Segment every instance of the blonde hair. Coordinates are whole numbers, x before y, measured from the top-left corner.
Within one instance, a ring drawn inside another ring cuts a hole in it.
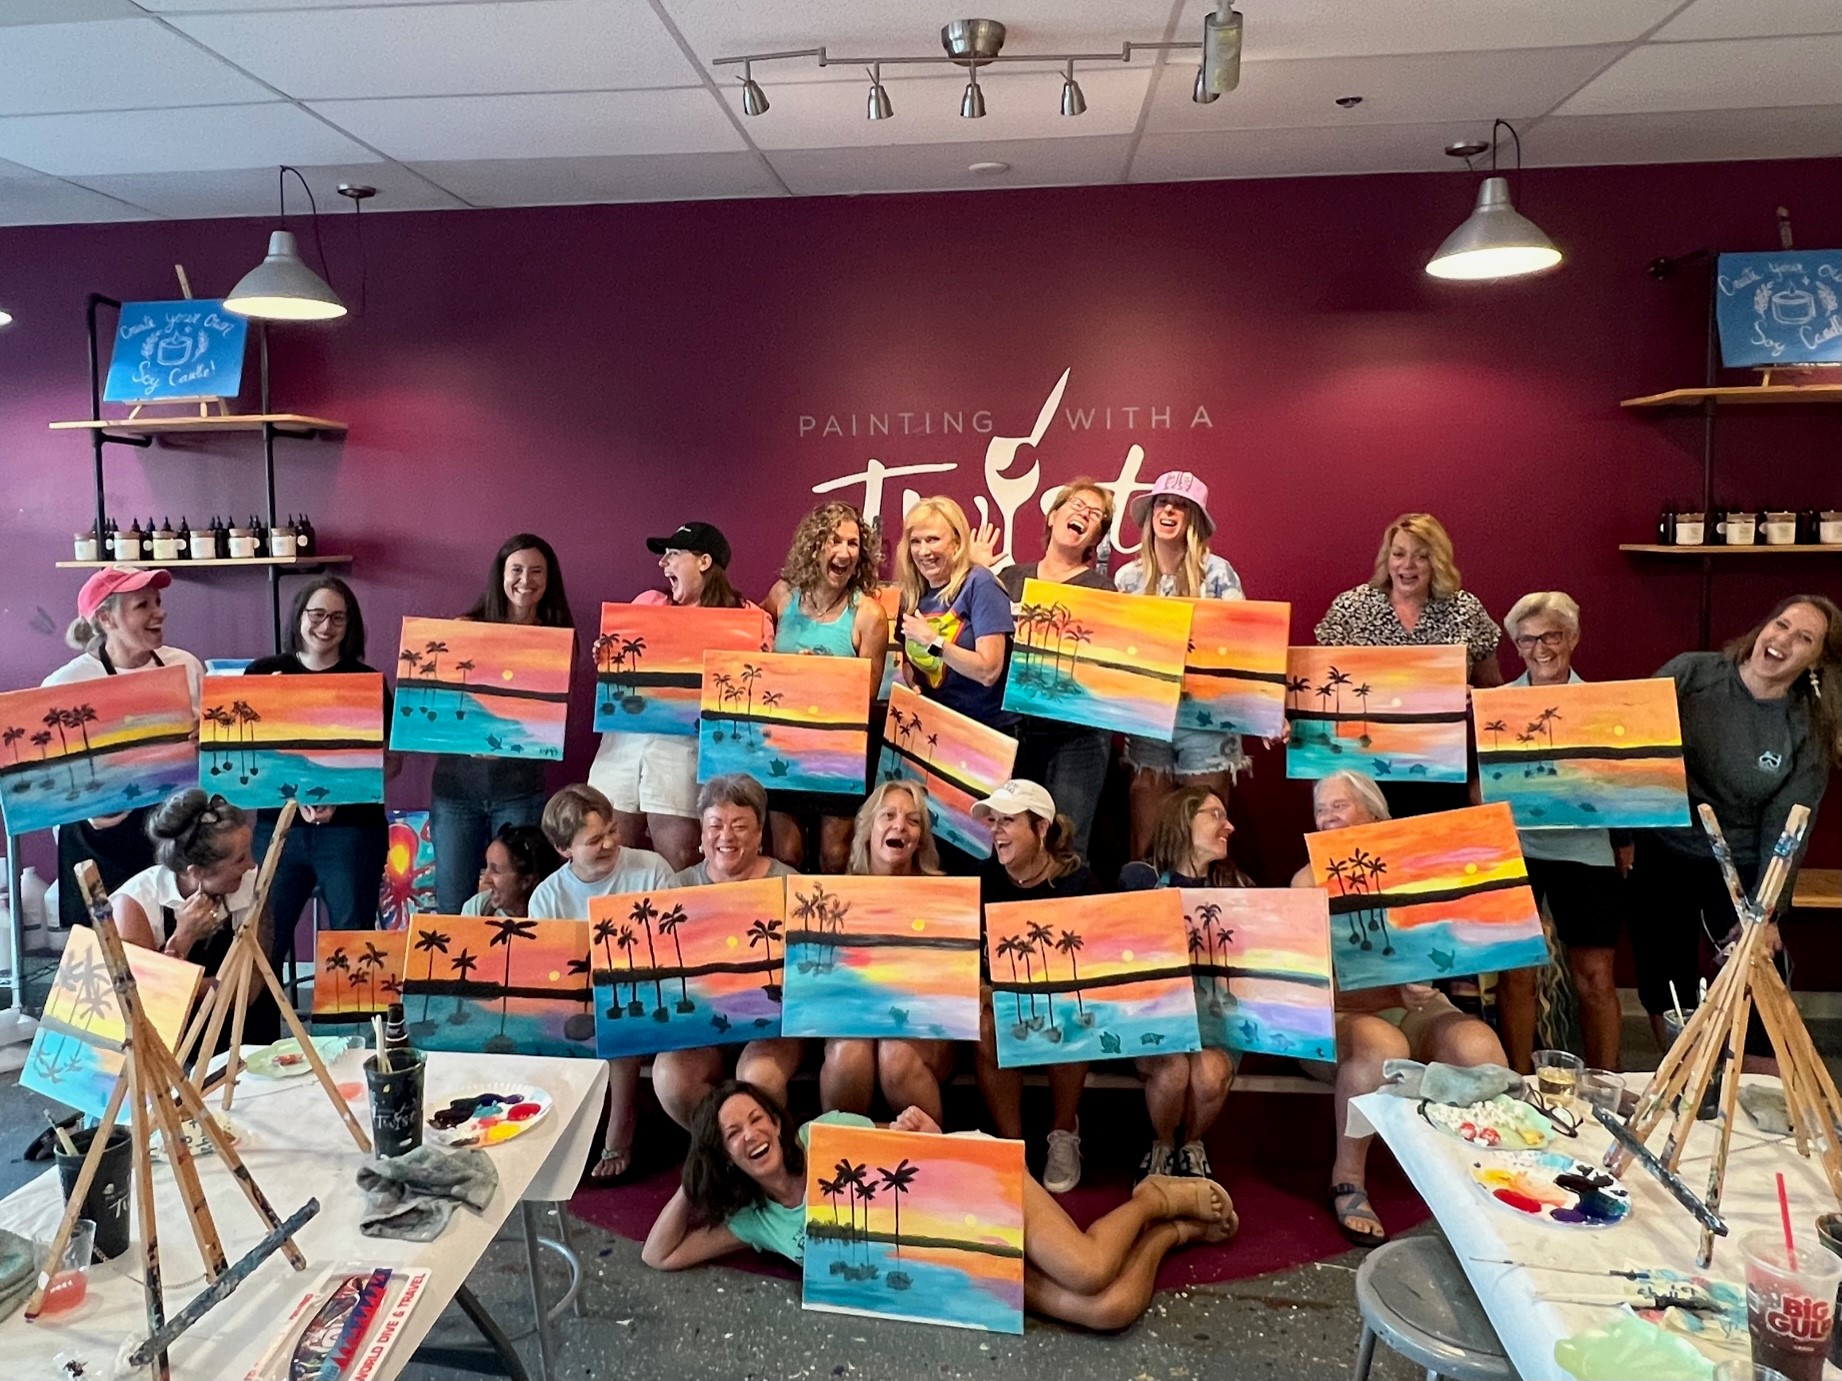
[[[1541,614],[1550,614],[1559,620],[1576,638],[1580,632],[1580,610],[1577,601],[1563,591],[1541,591],[1525,595],[1513,605],[1504,620],[1504,628],[1513,642],[1517,638],[1521,623],[1525,620]]]
[[[1079,493],[1090,492],[1100,496],[1103,515],[1099,530],[1083,550],[1083,560],[1091,564],[1096,558],[1099,546],[1110,534],[1115,518],[1115,502],[1111,491],[1091,476],[1081,475],[1065,484],[1054,493],[1044,515],[1044,533],[1045,553],[1051,536],[1053,515],[1063,506]]]
[[[957,542],[949,577],[941,593],[942,604],[950,605],[957,596],[972,568],[970,550],[971,530],[963,509],[951,497],[935,496],[920,500],[905,515],[896,557],[897,582],[902,588],[902,609],[912,613],[929,592],[929,585],[914,563],[909,547],[910,536],[917,522],[933,516],[951,527]]]
[[[1431,598],[1447,598],[1462,589],[1461,575],[1455,563],[1453,544],[1445,528],[1433,515],[1426,513],[1408,513],[1396,518],[1386,530],[1379,548],[1369,585],[1384,590],[1389,589],[1388,557],[1396,536],[1403,533],[1422,542],[1427,546],[1432,567]]]
[[[1209,544],[1201,529],[1201,510],[1192,500],[1173,495],[1159,495],[1159,501],[1177,499],[1186,506],[1188,519],[1184,533],[1185,553],[1178,569],[1173,575],[1173,597],[1194,598],[1201,596],[1207,559],[1210,552]],[[1159,596],[1162,571],[1156,556],[1156,537],[1149,531],[1150,509],[1146,513],[1147,526],[1142,541],[1140,560],[1145,564],[1147,579],[1141,593]]]
[[[916,872],[926,876],[943,876],[927,804],[927,793],[924,785],[909,779],[881,782],[867,797],[856,813],[847,869],[849,875],[867,875],[871,872],[869,854],[872,830],[877,816],[888,796],[897,792],[909,795],[920,814],[920,838],[914,856]]]
[[[561,789],[548,800],[542,812],[541,825],[544,836],[558,850],[567,850],[591,813],[599,813],[608,824],[614,824],[614,815],[611,803],[601,791],[587,784],[572,784]]]
[[[65,636],[66,645],[82,653],[96,654],[106,642],[106,630],[101,626],[100,617],[105,611],[117,622],[127,598],[123,592],[108,596],[100,602],[91,618],[76,617],[68,626]]]

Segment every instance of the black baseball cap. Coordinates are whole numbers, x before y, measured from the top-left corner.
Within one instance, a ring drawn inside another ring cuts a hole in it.
[[[731,546],[720,530],[712,524],[701,522],[691,522],[680,526],[675,532],[662,537],[647,538],[646,544],[649,550],[661,556],[668,550],[680,550],[709,556],[717,567],[726,569],[731,559]]]

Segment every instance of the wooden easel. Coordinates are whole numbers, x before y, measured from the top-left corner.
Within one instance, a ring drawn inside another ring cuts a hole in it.
[[[133,1193],[140,1231],[146,1310],[152,1354],[162,1381],[171,1374],[165,1346],[202,1311],[189,1308],[167,1323],[159,1263],[150,1132],[158,1127],[208,1279],[210,1304],[222,1298],[277,1248],[297,1271],[308,1264],[291,1235],[318,1210],[314,1200],[284,1223],[241,1161],[230,1138],[219,1125],[144,1012],[96,865],[87,859],[76,866],[73,874],[84,898],[123,1018],[122,1068],[46,1254],[47,1262],[60,1262],[104,1153],[124,1097],[130,1101],[133,1149]],[[180,1129],[182,1115],[191,1117],[203,1130],[248,1201],[271,1234],[233,1267],[228,1264],[190,1153]],[[24,1314],[29,1323],[41,1314],[52,1273],[42,1268]]]
[[[1746,896],[1729,846],[1709,805],[1701,804],[1699,814],[1741,924],[1737,946],[1645,1088],[1628,1123],[1629,1133],[1641,1144],[1673,1109],[1669,1132],[1658,1162],[1668,1172],[1675,1173],[1710,1083],[1719,1070],[1721,1121],[1708,1179],[1705,1205],[1717,1211],[1723,1191],[1731,1133],[1737,1113],[1741,1066],[1750,1012],[1757,1010],[1778,1061],[1788,1112],[1799,1154],[1807,1158],[1814,1143],[1832,1194],[1842,1202],[1842,1099],[1764,943],[1765,926],[1791,873],[1792,861],[1807,829],[1810,812],[1804,805],[1794,806],[1750,901]],[[1604,1163],[1616,1175],[1630,1163],[1632,1151],[1615,1143]],[[1715,1232],[1704,1224],[1697,1264],[1704,1268],[1712,1262]]]

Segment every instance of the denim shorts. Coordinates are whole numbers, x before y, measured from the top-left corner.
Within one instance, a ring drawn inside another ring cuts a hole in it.
[[[1239,734],[1179,727],[1171,742],[1133,736],[1126,736],[1124,754],[1126,762],[1135,770],[1155,772],[1180,778],[1195,777],[1226,772],[1233,778],[1250,765]]]

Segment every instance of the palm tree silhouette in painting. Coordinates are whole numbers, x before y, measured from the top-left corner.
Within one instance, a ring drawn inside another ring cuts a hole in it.
[[[97,777],[95,764],[87,731],[87,724],[97,722],[97,714],[92,705],[83,704],[60,711],[63,727],[77,729],[81,736],[85,758],[88,769],[90,788],[94,789]]]
[[[1367,708],[1367,702],[1372,693],[1372,687],[1365,682],[1355,686],[1353,693],[1361,703],[1362,718],[1359,724],[1361,731],[1358,742],[1364,747],[1368,747],[1373,741],[1368,731]]]
[[[232,702],[231,711],[238,724],[238,749],[241,766],[239,782],[246,785],[251,777],[259,774],[259,768],[253,763],[253,733],[250,727],[262,721],[262,715],[245,700],[239,699]]]
[[[782,986],[772,980],[776,966],[774,959],[774,945],[780,938],[783,927],[780,919],[764,918],[753,922],[747,930],[750,948],[761,946],[768,962],[767,979],[763,986],[769,1000],[777,1003],[782,1000]]]
[[[1212,968],[1215,964],[1214,937],[1218,928],[1222,906],[1212,902],[1199,905],[1198,913],[1208,945],[1208,962]],[[1219,976],[1211,972],[1209,978],[1210,1010],[1213,1015],[1222,1015],[1223,1009],[1217,985]]]
[[[355,1001],[357,993],[374,975],[375,966],[382,960],[381,950],[373,957],[374,946],[367,946],[365,952],[361,952],[353,961],[353,981]],[[375,1010],[375,989],[373,985],[372,990],[373,997],[368,1007],[362,1010]]]
[[[623,1015],[619,990],[620,984],[612,956],[612,943],[615,932],[615,921],[605,916],[594,923],[592,934],[593,942],[601,944],[612,991],[612,1004],[603,1014],[611,1019],[620,1019]]]
[[[426,662],[423,669],[432,681],[440,683],[439,657],[450,649],[445,641],[431,640],[426,643],[423,652]],[[432,723],[437,717],[437,711],[432,708],[434,688],[425,688],[423,713]]]
[[[79,794],[73,766],[68,759],[69,750],[68,741],[64,733],[65,721],[63,710],[54,708],[48,711],[41,721],[49,727],[56,730],[60,743],[60,753],[68,778],[69,796],[73,799]]]
[[[831,1200],[832,1224],[835,1230],[838,1224],[838,1195],[845,1190],[847,1182],[841,1175],[828,1179],[819,1179],[815,1186],[820,1194]]]
[[[326,969],[332,976],[331,981],[335,1014],[343,1010],[344,1006],[339,997],[339,975],[349,973],[351,966],[350,959],[343,946],[337,946],[326,960]]]
[[[807,929],[814,929],[820,934],[824,934],[824,906],[826,897],[823,882],[815,882],[813,892],[809,895],[795,890],[792,918],[796,922],[806,923]],[[825,947],[822,941],[812,947],[817,958],[802,959],[796,967],[801,973],[822,969]]]
[[[1031,944],[1039,947],[1043,965],[1045,982],[1050,978],[1049,954],[1053,943],[1053,934],[1047,926],[1041,923],[1030,923],[1025,931]],[[1059,1043],[1063,1038],[1063,1033],[1056,1023],[1053,992],[1044,992],[1047,1011],[1047,1026],[1044,1032],[1045,1038],[1054,1043]]]
[[[565,1020],[563,1030],[564,1038],[573,1041],[584,1041],[592,1039],[594,1034],[594,1023],[591,1009],[592,991],[590,986],[591,960],[587,953],[567,961],[567,971],[570,975],[580,977],[582,981],[582,1010],[578,1013],[572,1013]]]
[[[364,958],[371,970],[372,984],[372,1008],[377,1008],[377,986],[375,980],[378,972],[387,965],[388,954],[372,942],[366,941],[364,948]]]
[[[229,737],[229,731],[234,725],[234,720],[222,706],[210,706],[203,711],[201,718],[220,732],[209,737],[208,744],[217,746],[218,751],[210,755],[213,761],[208,773],[215,776],[232,769],[228,749],[223,746]]]
[[[1333,858],[1327,861],[1325,870],[1327,877],[1337,884],[1339,896],[1348,895],[1348,889],[1345,884],[1348,877],[1348,865],[1345,860]],[[1360,945],[1363,940],[1360,917],[1355,911],[1347,913],[1349,928],[1349,944]]]
[[[14,764],[17,765],[19,761],[19,751],[17,745],[20,740],[26,736],[27,730],[18,726],[9,726],[0,736],[0,741],[11,750]]]
[[[451,939],[451,935],[432,928],[420,930],[413,943],[413,948],[428,955],[426,981],[432,985],[436,952],[446,956]],[[427,1034],[435,1029],[435,1023],[429,1019],[430,992],[425,989],[420,1018],[411,1029],[418,1034]]]
[[[631,926],[621,926],[614,943],[626,954],[628,971],[629,1002],[626,1009],[628,1015],[636,1017],[645,1015],[645,1005],[637,998],[637,981],[635,977],[634,952],[639,942],[639,937]],[[616,988],[616,999],[618,1002],[618,982]]]
[[[1382,891],[1381,878],[1387,871],[1387,864],[1378,854],[1369,858],[1364,866],[1373,893],[1378,894]],[[1392,956],[1395,952],[1391,939],[1391,934],[1387,922],[1387,910],[1385,906],[1378,909],[1377,918],[1384,945],[1382,953],[1386,956]]]
[[[501,1019],[498,1032],[484,1043],[486,1053],[517,1053],[518,1043],[504,1034],[508,1011],[510,979],[509,975],[514,941],[535,939],[534,920],[511,917],[486,918],[485,925],[494,932],[488,947],[503,946],[506,950],[500,999],[501,1007]]]
[[[1493,750],[1500,748],[1501,735],[1508,731],[1505,721],[1499,718],[1486,723],[1483,727],[1484,731],[1493,735]]]
[[[1311,686],[1308,678],[1300,676],[1286,678],[1285,687],[1288,708],[1302,708],[1303,697],[1311,692]]]
[[[890,1193],[894,1218],[893,1230],[895,1259],[899,1262],[901,1248],[900,1211],[902,1197],[911,1192],[913,1183],[921,1171],[904,1157],[894,1169],[878,1167],[879,1186]],[[887,1281],[890,1288],[908,1289],[913,1282],[904,1273],[892,1272]]]
[[[719,705],[719,715],[734,698],[734,679],[728,673],[714,672],[709,679],[718,691]],[[719,717],[712,731],[713,742],[720,743],[724,741],[726,734],[723,722]],[[727,732],[732,737],[738,737],[732,729]]]
[[[742,682],[743,691],[745,696],[745,712],[744,719],[758,747],[761,741],[760,729],[753,721],[754,686],[764,673],[761,668],[753,664],[744,664],[738,679]]]
[[[834,1166],[835,1184],[846,1193],[849,1222],[845,1236],[847,1241],[856,1235],[856,1193],[862,1171],[854,1173],[853,1168],[848,1158],[841,1158]]]
[[[1001,937],[995,947],[995,957],[1009,959],[1012,984],[1017,982],[1017,957],[1026,957],[1026,967],[1028,950],[1016,936]],[[1022,1012],[1022,994],[1013,990],[1014,1023],[1012,1037],[1021,1039],[1028,1031]],[[1032,1005],[1035,995],[1031,994]]]
[[[1198,927],[1194,916],[1186,914],[1184,918],[1186,926],[1186,942],[1190,961],[1193,969],[1198,959],[1204,955],[1206,942],[1203,928]],[[1206,981],[1212,982],[1212,975],[1198,975],[1192,972],[1192,984],[1199,987]]]
[[[658,917],[658,931],[672,939],[678,967],[681,996],[674,1009],[679,1013],[687,1014],[696,1011],[696,1004],[688,998],[688,994],[681,943],[677,934],[678,928],[690,919],[680,904],[674,904]]]
[[[40,750],[40,763],[45,761],[52,735],[48,730],[40,730],[30,735],[30,742]],[[55,786],[55,776],[48,776],[40,780],[40,785],[48,790]],[[26,788],[22,785],[21,790]]]
[[[460,690],[457,694],[457,702],[455,712],[456,720],[464,720],[466,716],[466,705],[465,690],[469,673],[476,667],[474,659],[462,659],[453,665],[460,674]]]
[[[462,984],[467,982],[473,969],[477,966],[479,961],[464,945],[459,954],[449,961],[450,968]],[[452,1025],[467,1024],[472,1018],[472,1014],[465,1006],[466,999],[464,993],[456,992],[455,997],[455,1009],[448,1017],[448,1023]]]
[[[638,666],[646,650],[646,642],[643,636],[621,639],[618,654],[619,660],[624,664],[630,664],[635,674],[623,703],[623,708],[628,712],[637,714],[643,710],[646,702],[637,684]]]
[[[1078,965],[1076,956],[1084,946],[1084,940],[1079,934],[1064,929],[1054,945],[1055,949],[1066,957],[1070,966],[1072,980],[1078,984]],[[1082,990],[1078,986],[1073,990],[1077,1005],[1077,1022],[1084,1027],[1093,1027],[1095,1015],[1085,1012]]]
[[[631,906],[629,919],[643,928],[649,953],[649,963],[653,976],[652,980],[655,991],[655,1009],[652,1014],[653,1020],[663,1022],[669,1020],[669,1012],[666,1008],[653,938],[652,922],[659,917],[659,911],[647,896]]]
[[[403,664],[403,671],[398,674],[400,678],[413,678],[420,669],[420,661],[419,654],[409,648],[399,652],[398,661]],[[414,707],[408,703],[408,696],[403,696],[399,711],[406,718],[414,712]]]

